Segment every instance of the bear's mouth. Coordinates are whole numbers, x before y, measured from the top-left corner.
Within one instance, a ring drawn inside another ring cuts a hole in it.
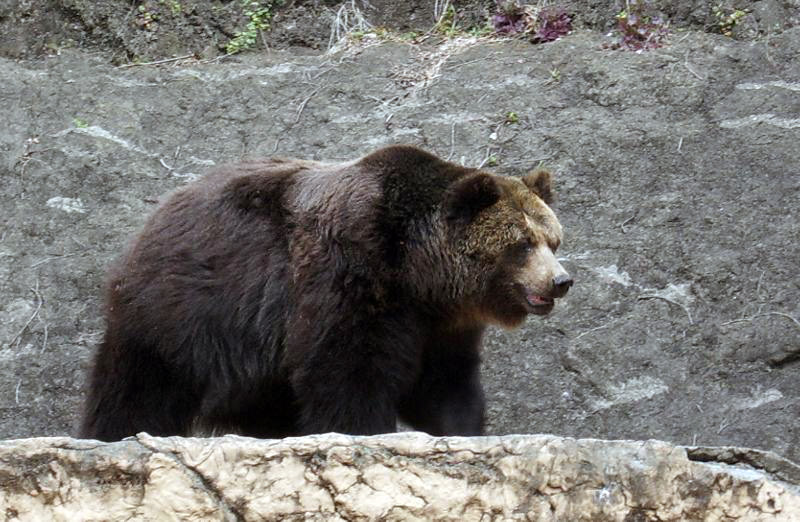
[[[530,313],[541,315],[547,314],[553,309],[554,303],[554,299],[549,297],[542,296],[530,293],[526,293],[525,296],[529,309]]]

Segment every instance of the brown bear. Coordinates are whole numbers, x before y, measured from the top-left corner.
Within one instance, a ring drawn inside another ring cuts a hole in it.
[[[335,431],[352,434],[372,434],[395,431],[398,419],[433,435],[481,435],[484,418],[484,395],[478,378],[481,336],[488,323],[514,328],[530,314],[547,314],[573,283],[554,255],[562,238],[561,226],[548,205],[551,199],[550,174],[540,169],[518,180],[452,164],[412,146],[389,146],[350,163],[273,159],[225,167],[173,193],[148,221],[110,273],[107,291],[107,330],[93,362],[81,436],[112,441],[144,431],[157,436],[234,432],[262,438]]]

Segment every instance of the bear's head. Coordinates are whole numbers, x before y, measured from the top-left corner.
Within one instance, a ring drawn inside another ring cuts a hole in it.
[[[517,327],[528,314],[545,315],[553,309],[554,299],[563,297],[574,282],[554,255],[562,240],[562,227],[549,205],[552,201],[551,176],[547,170],[538,169],[521,178],[506,178],[479,171],[457,180],[449,189],[445,206],[447,220],[454,234],[455,247],[467,268],[472,294],[469,299],[473,315],[482,322],[488,322],[507,327]]]

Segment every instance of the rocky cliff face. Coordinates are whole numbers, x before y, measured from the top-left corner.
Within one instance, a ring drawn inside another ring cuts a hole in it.
[[[432,438],[421,434],[407,433],[388,436],[360,438],[335,434],[265,442],[233,436],[216,439],[153,438],[144,434],[122,442],[110,444],[61,438],[17,440],[0,443],[0,509],[8,520],[381,520],[568,520],[577,521],[796,520],[800,509],[800,489],[785,480],[800,480],[800,468],[774,455],[729,448],[684,448],[656,441],[606,441],[538,436],[517,436],[474,438]]]
[[[197,177],[213,164],[272,154],[318,159],[348,159],[390,143],[413,143],[457,162],[514,175],[543,162],[557,172],[557,210],[565,230],[562,261],[577,281],[565,303],[546,319],[533,318],[517,332],[490,331],[486,341],[484,376],[490,408],[488,429],[491,434],[543,432],[575,437],[661,439],[677,444],[750,446],[773,451],[795,461],[800,460],[800,287],[798,283],[800,183],[796,165],[800,152],[800,28],[783,26],[742,40],[702,31],[699,21],[674,34],[665,48],[639,53],[608,50],[606,33],[582,28],[553,43],[534,45],[525,40],[435,36],[405,42],[373,32],[329,52],[289,49],[219,58],[191,58],[134,66],[95,47],[53,47],[46,57],[21,61],[0,57],[0,188],[0,438],[70,434],[78,413],[87,358],[103,333],[100,299],[104,269],[165,192]],[[796,19],[797,6],[758,1],[764,20],[781,10],[785,26]],[[90,10],[117,4],[71,2]]]

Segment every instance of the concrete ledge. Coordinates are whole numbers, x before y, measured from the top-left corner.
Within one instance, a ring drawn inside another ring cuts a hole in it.
[[[657,441],[608,441],[533,435],[471,438],[434,438],[416,432],[373,437],[353,437],[334,434],[279,440],[258,440],[233,436],[212,439],[156,438],[145,434],[114,444],[64,438],[23,439],[0,442],[0,510],[7,520],[449,520],[800,520],[800,467],[771,453],[737,448],[684,448]]]

